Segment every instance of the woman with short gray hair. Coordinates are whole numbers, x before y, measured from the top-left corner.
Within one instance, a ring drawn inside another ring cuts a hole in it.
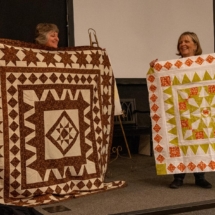
[[[58,46],[59,38],[58,36],[59,30],[57,26],[57,25],[50,23],[40,23],[36,26],[36,30],[35,35],[36,33],[35,39],[36,43],[44,45],[55,48],[59,47]]]

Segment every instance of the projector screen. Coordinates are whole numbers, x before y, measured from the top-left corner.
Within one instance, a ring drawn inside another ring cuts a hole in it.
[[[160,60],[169,60],[179,58],[176,54],[177,50],[177,42],[179,35],[185,31],[190,31],[194,32],[198,35],[203,50],[203,54],[214,53],[213,0],[122,0],[73,0],[74,18],[74,28],[75,46],[81,46],[90,44],[89,40],[88,29],[93,28],[96,32],[99,44],[99,46],[106,49],[111,61],[114,73],[116,78],[145,78],[149,67],[149,62],[157,58]]]

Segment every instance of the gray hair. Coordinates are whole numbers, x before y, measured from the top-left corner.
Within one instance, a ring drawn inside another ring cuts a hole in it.
[[[39,44],[45,45],[47,41],[47,36],[46,38],[47,33],[51,31],[59,33],[59,29],[58,29],[57,25],[50,23],[40,23],[36,26],[35,37],[35,42]]]

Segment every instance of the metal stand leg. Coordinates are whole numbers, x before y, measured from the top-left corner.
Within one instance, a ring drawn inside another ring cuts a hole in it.
[[[118,114],[118,117],[120,124],[123,135],[125,142],[126,146],[129,156],[130,159],[131,157],[131,155],[127,140],[124,130],[121,120],[120,116]]]
[[[131,155],[127,140],[124,130],[120,116],[119,114],[118,117],[120,125],[123,135],[126,146],[128,152],[129,158],[132,158]],[[110,163],[114,161],[119,157],[125,157],[120,155],[120,151],[122,151],[122,147],[120,146],[116,146],[118,147],[113,147],[112,150],[113,153],[116,153],[116,156]]]

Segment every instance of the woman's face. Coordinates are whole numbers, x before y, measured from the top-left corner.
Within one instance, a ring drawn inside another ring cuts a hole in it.
[[[196,55],[195,54],[197,49],[197,45],[193,42],[192,38],[188,35],[184,35],[180,38],[179,42],[179,46],[178,44],[179,51],[182,57],[187,57]]]
[[[58,46],[59,38],[58,37],[58,33],[53,31],[49,31],[51,32],[48,32],[46,36],[47,40],[46,44],[45,45],[50,47],[57,48]]]

